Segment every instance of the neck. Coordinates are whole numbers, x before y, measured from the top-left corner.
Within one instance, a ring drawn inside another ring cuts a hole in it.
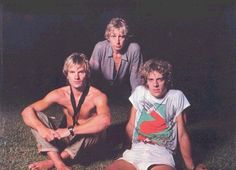
[[[85,85],[82,86],[78,88],[75,88],[71,86],[70,87],[75,97],[78,96],[80,96],[83,92],[85,88]]]
[[[168,91],[168,89],[165,89],[162,95],[157,98],[160,99],[164,98]]]
[[[114,55],[117,56],[121,56],[121,52],[119,51],[117,51],[113,50],[113,57]]]

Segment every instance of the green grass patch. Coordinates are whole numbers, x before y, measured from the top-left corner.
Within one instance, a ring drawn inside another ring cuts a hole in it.
[[[236,170],[236,165],[235,161],[236,155],[235,153],[236,149],[235,120],[235,119],[231,117],[222,119],[208,119],[200,122],[196,122],[188,126],[192,142],[194,158],[196,162],[202,162],[206,164],[209,170]],[[15,106],[9,106],[3,109],[0,113],[0,164],[1,170],[12,170],[27,169],[29,163],[46,159],[46,157],[38,154],[35,140],[31,134],[30,129],[24,124],[20,114],[22,108]],[[73,169],[92,170],[101,170],[113,161],[119,154],[116,157],[108,154],[106,157],[98,159],[88,164],[78,163],[73,165]],[[119,107],[115,106],[111,106],[112,118],[113,125],[117,125],[127,120],[129,111],[129,106]],[[182,169],[183,163],[177,152],[176,158],[177,164],[180,170]],[[57,118],[62,116],[61,115],[60,111],[56,109],[48,111],[49,112],[55,114]],[[85,157],[85,159],[92,157],[98,153],[90,152]]]

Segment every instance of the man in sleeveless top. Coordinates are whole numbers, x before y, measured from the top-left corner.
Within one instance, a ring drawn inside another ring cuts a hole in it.
[[[111,100],[115,102],[123,99],[127,101],[128,97],[135,88],[141,83],[138,71],[143,62],[143,58],[139,44],[135,42],[131,42],[129,38],[130,36],[128,25],[125,19],[121,18],[112,18],[106,28],[105,33],[105,38],[106,40],[98,42],[95,46],[93,51],[89,62],[91,67],[92,75],[92,81],[94,86],[106,93]]]
[[[26,107],[21,114],[26,125],[30,127],[36,139],[39,152],[46,153],[48,157],[47,160],[36,162],[29,165],[29,169],[49,169],[54,167],[59,170],[65,170],[70,169],[69,165],[66,165],[66,160],[70,159],[74,159],[78,152],[91,146],[97,143],[102,136],[104,131],[110,124],[110,111],[107,103],[107,99],[106,95],[89,84],[90,74],[90,70],[88,61],[83,53],[73,53],[68,57],[66,58],[63,69],[63,72],[68,81],[68,85],[51,91],[45,97]],[[65,116],[65,123],[64,127],[55,128],[55,127],[47,116],[42,112],[54,104],[61,106]],[[64,147],[62,148],[62,143]]]
[[[171,89],[172,81],[172,66],[166,61],[151,59],[146,62],[142,67],[140,73],[141,77],[143,80],[143,85],[138,86],[132,94],[129,99],[132,104],[131,114],[126,129],[129,137],[132,142],[131,148],[126,150],[123,154],[121,158],[115,161],[105,169],[109,170],[175,170],[175,162],[173,156],[178,142],[179,144],[180,150],[187,169],[190,170],[196,170],[194,169],[203,170],[207,168],[202,164],[195,166],[192,158],[190,141],[189,136],[185,128],[186,119],[185,114],[186,110],[190,105],[183,92],[179,90]]]

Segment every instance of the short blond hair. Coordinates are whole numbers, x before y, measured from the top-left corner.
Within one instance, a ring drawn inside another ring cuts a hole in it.
[[[106,28],[104,37],[108,40],[110,36],[110,35],[114,28],[117,29],[122,29],[124,33],[124,34],[127,38],[129,32],[128,25],[125,19],[121,18],[117,18],[119,17],[115,18],[112,18]]]
[[[68,69],[70,65],[80,65],[84,67],[85,69],[86,75],[86,79],[89,80],[90,78],[90,68],[88,60],[86,55],[82,53],[79,53],[75,52],[73,53],[66,58],[64,64],[63,69],[63,73],[67,78],[68,73]]]

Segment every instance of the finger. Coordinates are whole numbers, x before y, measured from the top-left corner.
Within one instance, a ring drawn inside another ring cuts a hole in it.
[[[55,138],[53,134],[49,135],[51,136],[47,136],[46,140],[49,142],[53,141]]]
[[[55,138],[56,138],[60,139],[61,137],[59,133],[58,132],[54,132],[54,134],[53,134]]]
[[[37,163],[33,163],[29,165],[28,168],[31,170],[37,169]]]

